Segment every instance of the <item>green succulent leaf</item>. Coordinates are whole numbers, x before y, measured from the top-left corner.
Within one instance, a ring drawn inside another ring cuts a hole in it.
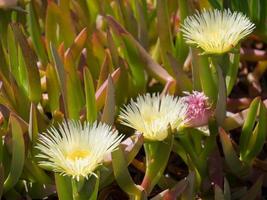
[[[5,181],[4,184],[4,192],[6,192],[12,188],[19,180],[20,176],[21,176],[24,164],[25,156],[25,147],[22,129],[20,123],[17,118],[13,115],[11,115],[9,121],[11,127],[12,133],[12,157],[10,169],[8,176]]]
[[[157,0],[157,25],[159,36],[160,43],[160,47],[162,58],[164,65],[165,69],[169,72],[168,73],[172,75],[173,73],[173,71],[169,64],[167,57],[167,53],[173,54],[174,52],[174,46],[172,38],[171,28],[170,26],[168,6],[168,1],[162,0]]]
[[[30,2],[27,6],[27,8],[26,9],[29,14],[27,15],[28,31],[29,32],[33,42],[34,47],[38,56],[41,60],[41,61],[44,66],[48,63],[48,59],[45,48],[42,41],[42,36],[39,23],[38,22],[38,16],[35,9],[34,8],[34,2]]]
[[[237,53],[230,53],[229,58],[230,63],[229,64],[228,69],[226,73],[225,78],[227,90],[227,94],[228,96],[231,92],[237,79],[239,65],[240,59],[240,54],[239,52]],[[239,45],[238,47],[240,48]]]
[[[136,185],[132,179],[129,172],[127,168],[127,162],[123,153],[123,152],[120,147],[113,151],[112,154],[112,162],[114,174],[116,180],[120,187],[128,194],[132,196],[143,196],[143,192],[141,188]]]
[[[219,125],[222,125],[224,121],[226,114],[226,104],[227,96],[226,85],[222,70],[221,70],[220,66],[217,66],[218,77],[219,81],[218,82],[219,86],[218,91],[218,98],[216,106],[215,115],[216,120]]]
[[[96,100],[97,110],[99,110],[104,106],[107,93],[108,84],[108,80],[106,80],[100,87],[96,92],[96,96],[95,94]],[[119,68],[117,68],[111,75],[113,82],[116,83],[121,75],[121,69]]]
[[[52,75],[49,77],[51,80],[51,84],[53,80],[56,84],[56,78],[57,77],[59,87],[60,87],[61,92],[63,100],[64,108],[66,111],[67,109],[66,91],[65,81],[66,81],[64,66],[61,60],[55,47],[51,42],[50,44],[50,49],[51,51],[54,64],[55,64],[56,77],[55,78],[55,74],[53,73],[53,69],[51,69],[51,73],[53,76]],[[53,96],[53,98],[55,98],[57,97],[55,93]],[[56,99],[55,101],[57,101]]]
[[[37,58],[34,52],[30,47],[27,40],[26,36],[23,33],[21,28],[19,24],[15,23],[11,23],[11,27],[14,33],[16,40],[19,44],[22,50],[23,57],[25,62],[28,76],[29,85],[29,99],[34,102],[37,103],[40,101],[41,97],[41,89],[40,76],[37,65]]]
[[[222,145],[225,158],[226,162],[232,172],[237,176],[243,176],[247,174],[248,173],[248,169],[246,165],[240,161],[233,147],[232,142],[228,134],[221,128],[219,128],[219,134]]]
[[[29,131],[28,129],[30,139],[32,142],[32,144],[35,144],[37,140],[38,134],[38,123],[36,107],[32,102],[30,109],[30,113],[29,126]]]
[[[209,0],[209,2],[214,8],[221,9],[222,8],[221,1],[217,0]]]
[[[114,123],[115,105],[115,88],[113,82],[113,81],[110,75],[108,77],[107,89],[107,93],[106,96],[105,103],[102,116],[101,121],[107,124],[112,125]]]
[[[242,130],[239,142],[240,146],[240,155],[241,159],[244,159],[247,152],[248,150],[249,152],[248,145],[249,141],[250,141],[253,130],[258,112],[260,104],[260,98],[255,98],[250,105],[244,124],[242,128]]]
[[[136,69],[132,69],[133,77],[135,79],[134,75],[135,73],[136,75],[136,81],[138,81],[134,84],[140,84],[140,88],[138,92],[143,91],[142,89],[145,83],[144,69],[148,70],[147,71],[150,75],[164,84],[169,84],[169,88],[170,92],[174,92],[176,82],[175,81],[173,77],[163,68],[157,63],[153,60],[146,50],[124,29],[121,25],[117,23],[113,17],[107,15],[107,19],[110,25],[115,31],[120,36],[124,38],[124,42],[128,43],[128,47],[125,43],[127,49],[128,48],[129,46],[131,52],[128,52],[128,56],[127,61],[136,67]],[[134,74],[133,72],[133,70],[136,70]],[[136,63],[136,65],[133,64]]]
[[[84,68],[84,79],[85,89],[86,107],[86,117],[87,121],[92,122],[94,122],[97,118],[97,110],[96,106],[95,91],[92,77],[88,68]]]
[[[59,110],[60,106],[59,103],[61,92],[59,80],[57,75],[57,71],[54,66],[53,66],[50,64],[48,64],[46,70],[46,82],[48,97],[49,102],[49,106],[51,113],[53,113],[58,110]]]
[[[165,143],[158,141],[151,141],[145,142],[144,146],[146,155],[146,169],[145,176],[143,180],[142,185],[148,194],[149,194],[160,179],[166,167],[167,163],[169,159],[170,153],[172,149],[173,141],[174,140],[172,135],[171,135],[163,142]],[[158,154],[158,152],[159,151],[162,153]]]
[[[112,73],[113,69],[109,53],[106,53],[104,60],[101,67],[99,77],[97,83],[97,89],[99,89],[99,88],[104,82],[108,77],[109,74]]]
[[[252,133],[248,143],[247,149],[249,150],[247,154],[246,156],[245,154],[245,159],[249,161],[253,160],[261,151],[264,145],[266,137],[267,129],[267,123],[266,125],[267,117],[267,110],[264,104],[262,102],[260,103],[259,120],[257,124]]]
[[[45,173],[45,171],[38,166],[33,159],[35,159],[32,157],[30,157],[25,160],[25,169],[33,176],[35,180],[39,183],[50,185],[54,184],[52,178]]]

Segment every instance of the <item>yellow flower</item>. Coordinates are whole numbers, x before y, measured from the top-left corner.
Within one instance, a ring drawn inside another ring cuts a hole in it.
[[[39,165],[45,168],[61,174],[70,176],[78,181],[82,177],[88,178],[88,176],[92,175],[97,167],[103,162],[104,157],[118,146],[122,139],[122,135],[118,135],[117,131],[113,130],[107,125],[95,122],[93,125],[85,122],[83,126],[80,121],[64,121],[57,130],[55,127],[50,128],[46,133],[41,134],[38,142],[36,148],[40,150],[40,153],[36,156],[42,159],[39,163]]]
[[[131,103],[123,108],[119,117],[122,123],[127,126],[131,127],[142,133],[146,139],[156,141],[161,141],[165,139],[168,135],[168,126],[170,125],[172,129],[177,129],[183,125],[184,118],[186,115],[187,108],[187,104],[183,100],[173,96],[168,95],[160,97],[158,94],[149,95],[151,94],[146,94],[143,96],[138,96],[136,102],[131,99]]]
[[[240,40],[250,34],[254,30],[255,26],[246,16],[241,13],[237,12],[231,12],[230,10],[226,10],[222,11],[216,9],[214,10],[205,10],[201,13],[197,12],[195,15],[187,17],[184,21],[184,23],[182,26],[182,31],[185,39],[188,44],[192,44],[203,49],[207,54],[221,54],[229,51],[238,44]]]

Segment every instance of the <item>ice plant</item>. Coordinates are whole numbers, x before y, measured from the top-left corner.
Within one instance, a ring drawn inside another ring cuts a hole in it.
[[[105,124],[96,122],[91,125],[87,123],[82,124],[78,121],[64,121],[58,128],[52,127],[45,133],[41,134],[37,147],[41,152],[36,156],[44,160],[39,162],[39,165],[52,170],[63,175],[67,175],[78,181],[82,178],[87,178],[94,173],[96,169],[102,162],[105,156],[116,148],[122,139],[122,135],[119,135],[117,131],[112,129],[111,127]]]
[[[196,127],[207,125],[209,119],[212,114],[211,107],[208,101],[208,98],[203,92],[193,91],[192,94],[191,94],[187,92],[184,93],[188,96],[183,97],[183,100],[188,104],[188,108],[186,113],[185,126]]]
[[[232,13],[229,9],[221,11],[216,9],[201,12],[197,12],[195,15],[187,17],[184,21],[184,23],[182,26],[182,31],[185,39],[188,44],[192,44],[203,49],[205,53],[210,54],[221,54],[229,51],[238,44],[240,40],[251,33],[255,27],[255,26],[244,14],[237,12]]]
[[[133,128],[142,133],[146,139],[154,141],[161,141],[165,139],[168,135],[168,126],[170,125],[172,129],[176,129],[183,125],[184,117],[186,116],[187,108],[187,104],[180,98],[169,95],[162,96],[162,97],[158,94],[145,94],[145,95],[137,97],[136,101],[132,100],[129,105],[125,106],[122,110],[120,115],[120,119],[123,124]]]

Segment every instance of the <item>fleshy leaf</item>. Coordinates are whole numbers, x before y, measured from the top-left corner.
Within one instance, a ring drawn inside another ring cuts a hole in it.
[[[25,35],[23,33],[20,26],[16,23],[11,23],[11,27],[14,33],[15,37],[19,44],[22,50],[23,57],[27,67],[28,78],[29,84],[29,99],[34,102],[37,103],[40,101],[41,97],[41,90],[40,75],[37,66],[37,58],[34,52],[30,47],[27,40]]]
[[[167,58],[167,53],[173,54],[174,50],[174,48],[171,30],[170,25],[169,15],[168,10],[168,1],[162,0],[157,0],[157,4],[156,2],[157,8],[157,25],[160,43],[160,46],[161,54],[165,69],[167,70],[169,74],[173,74],[173,71],[169,64],[169,62]]]
[[[8,176],[5,181],[4,184],[4,192],[5,192],[11,189],[18,181],[21,175],[23,169],[25,156],[25,147],[22,129],[18,119],[12,115],[11,115],[9,121],[11,127],[12,133],[12,157],[10,169]]]
[[[144,191],[134,183],[127,168],[127,162],[122,151],[120,147],[113,151],[112,154],[112,158],[113,162],[112,162],[114,174],[116,180],[120,187],[128,194],[132,196],[137,196],[141,197],[144,195]]]
[[[50,64],[48,64],[46,70],[46,83],[49,103],[50,111],[53,113],[60,108],[59,101],[61,93],[59,80],[58,78],[56,69]]]
[[[261,151],[264,145],[266,137],[267,127],[267,122],[266,124],[267,118],[267,110],[263,103],[261,101],[260,105],[259,118],[259,120],[253,132],[248,143],[247,149],[249,150],[248,154],[246,156],[246,160],[250,161],[256,157]]]
[[[67,176],[63,176],[56,173],[55,174],[55,180],[57,192],[59,200],[73,200],[72,195],[72,189],[71,182],[71,178]]]
[[[105,103],[102,116],[101,121],[107,124],[112,125],[114,123],[115,105],[115,90],[114,86],[113,81],[110,75],[108,77],[107,92],[106,96]]]
[[[85,89],[86,107],[86,117],[87,121],[92,122],[94,122],[97,118],[96,100],[95,97],[95,91],[92,77],[88,68],[86,68],[88,67],[84,68],[84,79]]]
[[[169,159],[170,153],[172,149],[173,141],[173,136],[170,134],[168,138],[166,139],[164,143],[156,141],[150,141],[145,143],[144,145],[146,156],[146,168],[145,177],[144,177],[141,185],[145,190],[148,194],[149,194],[160,179],[164,171],[166,166]],[[158,152],[159,151],[162,153],[158,154]]]
[[[246,165],[240,161],[233,147],[232,142],[228,134],[221,128],[219,128],[219,134],[222,145],[226,163],[230,169],[235,175],[240,176],[246,175],[248,173],[248,169]]]
[[[226,103],[227,93],[226,89],[225,80],[223,76],[223,73],[220,67],[221,66],[217,66],[217,70],[219,82],[218,81],[219,86],[218,91],[218,98],[216,106],[215,114],[216,120],[219,125],[223,124],[226,114]]]
[[[141,59],[139,63],[144,68],[142,69],[146,69],[149,74],[153,77],[161,82],[161,83],[166,84],[165,88],[166,88],[172,93],[174,92],[175,88],[176,82],[172,76],[163,68],[157,63],[153,60],[146,50],[125,30],[121,25],[117,23],[113,17],[107,15],[107,19],[111,27],[117,31],[119,35],[127,40],[128,44],[136,48],[138,52],[138,56],[136,55],[139,59],[139,55]],[[133,59],[135,58],[130,58]]]
[[[100,110],[104,105],[107,93],[108,81],[107,79],[96,92],[95,94],[96,100],[97,110]],[[113,81],[115,84],[118,80],[121,74],[121,72],[120,68],[117,68],[111,75]]]
[[[180,180],[173,188],[164,190],[164,191],[152,198],[151,200],[163,200],[161,199],[166,200],[177,199],[182,194],[186,188],[187,186],[188,188],[188,181],[185,177],[185,179]]]
[[[30,139],[34,145],[37,139],[38,133],[38,123],[36,107],[32,102],[30,109],[30,113],[29,126],[29,132],[28,130]]]
[[[228,70],[227,70],[225,79],[226,79],[227,94],[228,96],[231,92],[237,79],[239,65],[240,55],[239,51],[238,53],[230,53],[229,58],[230,64],[229,62]]]
[[[42,39],[42,36],[39,23],[38,24],[38,19],[35,8],[34,7],[35,2],[30,2],[27,6],[27,12],[28,12],[27,16],[28,30],[32,39],[35,50],[38,56],[41,60],[43,65],[45,66],[48,62],[48,58],[46,52]]]
[[[248,151],[247,146],[249,142],[253,129],[257,115],[260,104],[260,100],[259,98],[255,98],[252,102],[249,108],[248,113],[245,120],[244,124],[242,128],[242,131],[239,142],[240,148],[240,153],[241,159],[243,159],[247,151]]]

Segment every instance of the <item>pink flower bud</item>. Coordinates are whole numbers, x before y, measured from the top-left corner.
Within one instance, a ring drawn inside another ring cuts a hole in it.
[[[12,7],[16,5],[18,1],[19,0],[0,0],[0,8],[4,8],[4,9]]]
[[[186,126],[195,127],[203,126],[208,124],[208,121],[210,117],[212,114],[211,108],[208,101],[208,98],[203,92],[193,91],[192,94],[191,94],[187,92],[184,93],[188,96],[183,97],[183,99],[188,105],[188,109],[186,115],[185,124]]]

